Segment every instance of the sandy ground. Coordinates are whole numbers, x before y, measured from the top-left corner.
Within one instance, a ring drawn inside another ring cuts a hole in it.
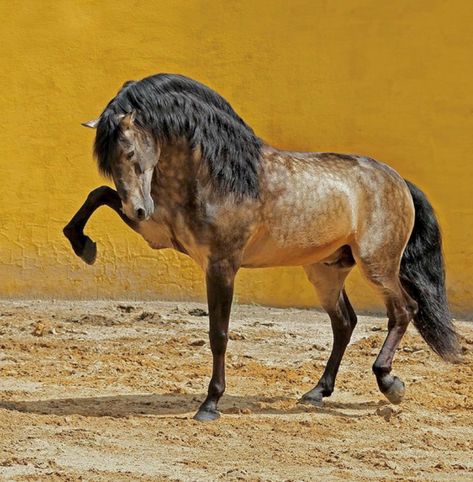
[[[221,403],[222,418],[216,422],[204,424],[191,420],[208,384],[211,358],[207,338],[207,319],[192,310],[206,307],[191,303],[45,302],[0,302],[0,480],[91,480],[110,481],[133,480],[250,480],[255,481],[364,480],[473,480],[473,323],[458,322],[466,363],[449,366],[431,353],[414,330],[410,329],[395,360],[395,371],[407,384],[406,400],[399,406],[390,406],[378,392],[370,367],[384,337],[386,322],[378,317],[361,317],[341,369],[335,394],[320,409],[297,404],[297,399],[317,381],[330,351],[331,331],[326,315],[315,311],[274,309],[255,306],[235,306],[227,362],[227,391]]]

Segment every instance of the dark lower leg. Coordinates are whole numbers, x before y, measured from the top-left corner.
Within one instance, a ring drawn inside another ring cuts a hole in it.
[[[208,388],[208,393],[205,400],[194,417],[196,420],[203,421],[214,420],[219,417],[217,406],[219,400],[223,394],[225,389],[225,356],[228,338],[228,327],[233,294],[233,284],[236,271],[234,267],[230,264],[225,262],[221,262],[213,265],[209,265],[207,272],[207,291],[209,311],[209,322],[210,326],[209,333],[210,344],[213,358],[212,376]]]
[[[87,236],[83,232],[85,226],[91,215],[102,205],[106,205],[113,209],[131,228],[136,229],[136,224],[125,216],[121,210],[121,201],[116,191],[107,186],[102,186],[90,192],[85,202],[66,226],[63,230],[64,235],[68,238],[76,255],[80,257],[89,264],[93,264],[96,256],[96,244]]]
[[[388,325],[388,334],[381,350],[373,366],[373,371],[375,374],[380,391],[386,396],[391,403],[397,404],[401,402],[405,392],[405,387],[403,381],[399,378],[391,374],[393,358],[403,336],[406,331],[412,315],[408,306],[402,296],[390,297],[387,303],[389,320]]]
[[[302,400],[317,405],[321,405],[323,397],[331,396],[334,389],[335,381],[343,356],[357,322],[356,315],[346,295],[344,289],[340,296],[341,297],[334,310],[327,310],[331,320],[333,333],[333,344],[332,351],[323,374],[316,386],[302,397]]]

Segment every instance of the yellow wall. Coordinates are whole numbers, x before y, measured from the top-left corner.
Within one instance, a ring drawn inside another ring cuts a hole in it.
[[[302,150],[328,150],[363,153],[387,162],[427,192],[438,212],[444,232],[451,302],[457,311],[473,311],[473,209],[472,205],[473,145],[473,10],[471,1],[408,0],[202,1],[31,0],[0,2],[0,49],[1,53],[0,98],[2,125],[0,132],[0,297],[134,298],[203,298],[203,274],[186,258],[170,251],[154,252],[105,207],[92,219],[88,231],[99,244],[97,265],[88,267],[75,257],[60,231],[91,189],[103,183],[91,157],[92,132],[80,126],[80,122],[96,116],[124,81],[159,72],[179,72],[200,80],[224,95],[262,138],[279,147]],[[241,271],[236,292],[238,301],[285,305],[313,305],[315,297],[300,268]],[[350,288],[359,307],[380,306],[377,297],[354,274]]]

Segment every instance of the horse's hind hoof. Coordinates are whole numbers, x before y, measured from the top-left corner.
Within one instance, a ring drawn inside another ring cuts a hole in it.
[[[394,375],[392,382],[389,386],[383,393],[389,401],[393,404],[400,404],[405,394],[405,384],[401,379]]]
[[[313,389],[312,391],[308,392],[305,394],[299,399],[298,403],[303,404],[309,404],[316,407],[320,407],[319,408],[323,406],[323,395],[319,392],[313,393]]]
[[[201,409],[194,415],[193,419],[198,421],[201,422],[207,422],[216,420],[220,417],[220,413],[216,410],[203,410]]]
[[[94,264],[95,260],[96,260],[97,250],[96,243],[92,241],[89,237],[87,237],[81,255],[80,253],[80,258],[85,262],[90,265]]]

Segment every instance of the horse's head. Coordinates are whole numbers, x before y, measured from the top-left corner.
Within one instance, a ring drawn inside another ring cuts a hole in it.
[[[110,164],[110,172],[121,200],[123,211],[127,217],[135,221],[147,220],[154,212],[154,204],[151,194],[151,187],[154,170],[157,164],[159,156],[159,146],[151,134],[146,132],[135,123],[135,113],[120,114],[115,145],[113,151],[113,160]],[[98,125],[98,121],[91,121],[82,125],[94,128]]]

